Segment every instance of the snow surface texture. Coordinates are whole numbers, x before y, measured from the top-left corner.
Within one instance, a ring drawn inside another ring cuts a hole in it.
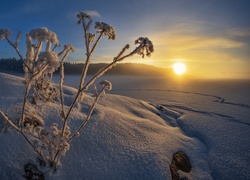
[[[218,97],[209,95],[184,92],[179,92],[181,100],[175,101],[170,97],[170,101],[164,100],[162,95],[160,104],[146,102],[123,96],[108,94],[102,96],[90,120],[79,136],[73,140],[70,149],[62,160],[62,165],[58,172],[53,176],[46,174],[46,179],[167,179],[171,179],[169,167],[172,159],[172,155],[178,151],[184,151],[190,159],[192,169],[190,173],[184,175],[191,179],[249,179],[250,165],[250,121],[249,108],[248,104],[227,103]],[[0,142],[0,179],[21,179],[24,172],[24,165],[30,162],[34,162],[35,154],[23,137],[13,130],[3,130],[1,125]],[[12,112],[22,102],[24,89],[23,79],[12,75],[0,73],[0,109],[5,112]],[[60,122],[59,113],[60,103],[39,104],[40,112],[44,117],[48,128],[54,121]],[[75,124],[75,129],[80,123],[94,99],[90,94],[86,96],[85,101],[75,108],[71,118],[71,123]],[[65,105],[70,105],[76,91],[73,87],[64,86]],[[173,91],[159,93],[172,97]],[[4,120],[0,118],[2,124]]]

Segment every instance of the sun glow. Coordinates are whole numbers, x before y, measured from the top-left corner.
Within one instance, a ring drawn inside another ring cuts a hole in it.
[[[185,64],[181,62],[178,62],[174,64],[173,67],[174,72],[178,75],[181,75],[185,73],[186,71],[186,65]]]

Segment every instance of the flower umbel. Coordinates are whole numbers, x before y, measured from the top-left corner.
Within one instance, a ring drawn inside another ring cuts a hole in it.
[[[58,41],[56,33],[53,32],[49,30],[45,27],[41,27],[43,28],[33,29],[28,33],[31,38],[38,42],[50,42],[59,46],[59,41]]]
[[[109,91],[112,89],[112,83],[110,81],[106,80],[102,81],[101,80],[100,85],[101,85],[106,89]]]
[[[0,40],[2,40],[6,37],[10,38],[9,37],[11,36],[12,32],[8,29],[0,29]]]
[[[101,33],[103,32],[105,36],[109,37],[108,38],[108,39],[115,40],[116,38],[116,33],[113,27],[106,23],[102,22],[96,22],[94,28],[97,29],[97,33]]]
[[[76,49],[72,46],[74,45],[68,44],[66,45],[64,45],[64,47],[66,51],[69,50],[71,50],[74,54],[76,51]]]
[[[146,53],[146,56],[150,57],[152,55],[150,54],[154,52],[154,49],[152,41],[151,41],[146,37],[139,37],[136,41],[135,39],[135,44],[139,44],[137,51],[137,53],[143,57],[144,59]]]
[[[91,15],[90,15],[85,12],[80,12],[77,14],[77,18],[79,18],[79,20],[84,19],[82,18],[86,18],[90,20],[92,19]],[[80,23],[80,22],[79,21],[79,23]]]

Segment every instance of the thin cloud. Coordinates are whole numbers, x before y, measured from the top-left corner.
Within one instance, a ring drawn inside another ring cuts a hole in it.
[[[199,34],[188,34],[176,32],[172,32],[166,31],[167,32],[157,33],[154,35],[152,35],[152,39],[155,43],[155,46],[164,47],[168,48],[166,49],[179,50],[200,49],[212,49],[219,48],[223,49],[223,48],[227,49],[232,48],[239,48],[247,45],[246,44],[246,43],[228,38],[226,37],[208,36]]]
[[[92,11],[86,10],[88,11],[84,11],[84,12],[93,17],[99,17],[100,19],[101,15],[96,11]]]
[[[170,40],[170,44],[172,43],[173,48],[176,49],[202,49],[221,48],[239,48],[244,46],[246,44],[241,42],[240,42],[224,38],[212,37],[193,36],[177,36],[179,37],[174,37],[174,38]]]
[[[241,37],[250,37],[250,29],[232,29],[228,31],[228,34],[232,36]]]

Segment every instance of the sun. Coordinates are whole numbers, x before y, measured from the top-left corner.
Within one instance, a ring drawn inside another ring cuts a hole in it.
[[[186,65],[185,64],[181,62],[178,62],[174,64],[173,67],[174,72],[178,75],[181,75],[185,73],[186,71]]]

